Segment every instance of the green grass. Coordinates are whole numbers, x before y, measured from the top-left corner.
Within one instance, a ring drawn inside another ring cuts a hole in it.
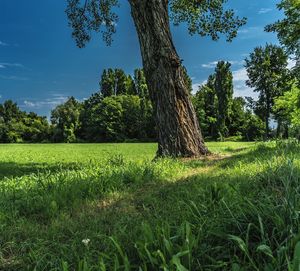
[[[241,270],[299,270],[300,264],[300,219],[300,145],[293,141],[288,142],[252,143],[231,142],[219,143],[209,142],[208,146],[214,155],[205,159],[195,160],[183,160],[161,159],[153,161],[156,144],[112,144],[0,145],[0,270],[81,270]],[[85,239],[91,240],[84,244]]]

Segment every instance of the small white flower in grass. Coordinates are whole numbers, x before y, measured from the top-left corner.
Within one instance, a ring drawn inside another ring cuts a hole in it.
[[[83,239],[82,242],[85,246],[88,246],[90,241],[90,239]]]

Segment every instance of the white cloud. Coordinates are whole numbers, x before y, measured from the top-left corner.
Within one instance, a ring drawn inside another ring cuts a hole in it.
[[[244,81],[235,81],[234,84],[234,97],[253,97],[251,98],[257,99],[258,97],[258,93],[254,92],[253,89],[247,86],[246,85]]]
[[[30,79],[26,77],[12,76],[8,76],[0,75],[0,79],[10,80],[19,81],[26,81]]]
[[[4,42],[0,41],[0,46],[8,46],[8,44]]]
[[[200,84],[198,83],[196,83],[192,85],[192,93],[195,94],[199,89]]]
[[[1,62],[3,63],[0,62],[0,68],[7,68],[11,67],[20,68],[24,68],[24,65],[23,65],[19,63],[5,63]]]
[[[233,71],[233,75],[234,91],[234,96],[237,97],[241,96],[244,97],[251,97],[255,99],[259,98],[258,97],[258,94],[254,92],[252,88],[248,87],[246,84],[246,80],[248,80],[247,72],[245,68],[243,68]]]
[[[258,14],[265,14],[270,12],[274,9],[270,8],[261,8],[258,12]]]
[[[205,85],[207,82],[207,80],[204,80],[204,81],[196,83],[195,82],[192,86],[192,93],[194,94],[198,91],[200,86]]]
[[[206,64],[205,64],[200,65],[204,68],[215,68],[216,64],[217,66],[218,61],[212,61],[214,62],[210,62]]]
[[[254,39],[261,38],[266,35],[268,35],[269,34],[264,31],[264,26],[252,26],[254,27],[249,27],[243,28],[238,31],[239,39],[245,40],[246,39]]]
[[[241,69],[236,70],[232,72],[233,76],[233,81],[237,82],[244,81],[248,80],[247,72],[245,68],[241,68]]]
[[[24,107],[39,109],[44,108],[53,108],[65,102],[68,98],[67,96],[59,96],[53,95],[54,97],[43,99],[45,100],[24,100]]]
[[[290,69],[291,69],[296,66],[296,60],[294,59],[290,59],[288,60],[288,64],[287,68]]]
[[[255,26],[251,26],[253,27],[249,27],[243,28],[239,30],[238,31],[239,34],[248,34],[248,33],[257,31],[264,30],[264,29],[263,27]]]
[[[214,61],[204,64],[201,65],[202,68],[206,68],[210,69],[215,68],[218,62],[219,61]],[[223,60],[228,62],[232,64],[230,65],[243,65],[243,61],[239,60]]]

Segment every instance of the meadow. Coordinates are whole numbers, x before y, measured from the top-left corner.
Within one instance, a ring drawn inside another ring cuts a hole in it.
[[[201,270],[262,270],[266,271],[287,270],[299,270],[300,266],[300,146],[295,140],[263,143],[209,142],[208,146],[213,155],[202,159],[154,159],[157,144],[20,144],[0,145],[0,270],[60,270],[64,271],[119,270],[168,270],[172,271]]]

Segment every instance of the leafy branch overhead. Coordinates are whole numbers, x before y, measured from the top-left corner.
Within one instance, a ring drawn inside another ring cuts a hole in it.
[[[228,0],[171,0],[165,2],[170,11],[170,18],[176,26],[182,23],[187,24],[189,35],[199,34],[201,36],[209,36],[214,40],[218,40],[221,35],[225,35],[228,41],[232,41],[236,36],[239,28],[246,23],[246,18],[240,18],[234,14],[234,10],[230,9],[225,9],[224,5]],[[118,15],[115,9],[120,6],[118,0],[67,0],[68,3],[66,11],[69,20],[69,24],[73,30],[72,34],[76,42],[78,47],[83,48],[90,41],[92,32],[101,33],[104,41],[107,45],[111,45],[113,40],[112,36],[116,32],[116,28],[118,20]]]

